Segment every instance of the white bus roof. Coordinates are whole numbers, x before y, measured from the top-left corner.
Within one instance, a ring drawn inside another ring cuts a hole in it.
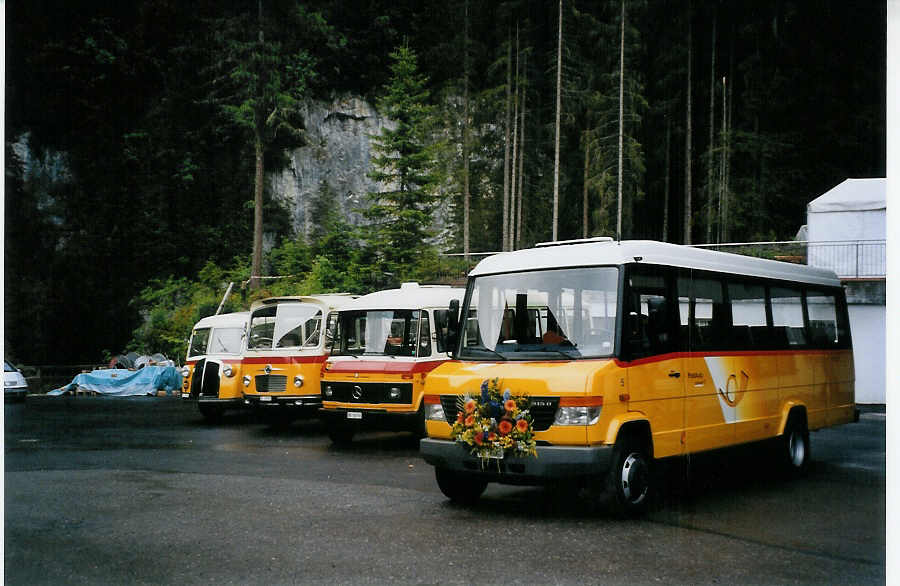
[[[416,283],[403,283],[400,288],[380,291],[360,297],[351,303],[341,307],[341,311],[359,311],[401,309],[416,310],[426,308],[447,308],[451,300],[456,299],[461,302],[466,289],[440,285],[420,285]]]
[[[357,298],[359,296],[348,293],[335,293],[328,294],[301,296],[290,296],[272,297],[259,300],[252,303],[251,308],[251,313],[262,307],[274,305],[281,303],[293,303],[298,302],[318,305],[328,309],[338,309],[349,302]]]
[[[210,316],[200,319],[192,329],[203,328],[216,328],[239,327],[244,327],[247,323],[249,316],[249,312],[236,312]]]
[[[487,258],[478,263],[469,275],[474,276],[534,270],[607,265],[620,265],[636,262],[769,278],[829,286],[840,286],[840,281],[832,271],[801,265],[654,241],[626,241],[616,242],[609,239],[590,239],[569,243],[545,243],[534,248],[502,253]]]

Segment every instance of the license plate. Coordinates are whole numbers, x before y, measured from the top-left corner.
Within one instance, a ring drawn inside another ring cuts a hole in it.
[[[183,399],[187,399],[190,398],[190,393],[182,393],[182,395],[181,395]]]
[[[348,412],[347,415],[347,419],[351,419],[360,420],[362,419],[362,412]]]
[[[261,396],[260,399],[261,402],[271,402],[272,398],[271,396]]]

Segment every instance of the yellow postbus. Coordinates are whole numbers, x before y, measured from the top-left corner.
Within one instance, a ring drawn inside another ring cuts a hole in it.
[[[207,421],[217,421],[227,409],[242,408],[241,367],[241,354],[249,316],[249,312],[238,312],[210,316],[199,320],[192,330],[185,363],[181,370],[183,381],[182,398],[196,401],[200,412]]]
[[[809,431],[856,420],[853,361],[847,308],[840,282],[832,272],[805,266],[648,241],[622,241],[601,238],[538,245],[534,248],[495,255],[482,261],[471,272],[458,324],[453,311],[450,320],[453,359],[431,372],[426,383],[427,433],[419,446],[424,459],[435,467],[437,483],[446,497],[463,503],[477,500],[489,482],[530,484],[577,479],[607,489],[619,511],[632,514],[643,512],[654,489],[651,471],[655,460],[763,440],[776,444],[785,471],[803,472],[810,459]],[[477,399],[481,383],[492,379],[515,395],[527,395],[537,457],[500,451],[485,461],[450,433],[460,415],[461,395]]]
[[[340,310],[329,357],[326,362],[321,384],[323,405],[320,414],[334,443],[350,442],[357,430],[363,427],[396,430],[405,430],[424,435],[424,408],[422,400],[424,383],[429,373],[447,359],[446,335],[449,303],[453,300],[460,301],[464,292],[461,288],[403,283],[399,289],[381,291],[361,297]]]
[[[342,293],[317,295],[267,298],[253,303],[251,307],[247,340],[242,363],[243,400],[246,405],[287,422],[297,416],[314,416],[321,405],[319,378],[325,357],[330,325],[339,309],[357,296]]]

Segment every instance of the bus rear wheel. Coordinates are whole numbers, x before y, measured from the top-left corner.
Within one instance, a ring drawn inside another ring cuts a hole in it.
[[[435,474],[437,483],[442,493],[449,499],[454,502],[459,504],[470,505],[476,503],[487,487],[487,481],[470,475],[455,473],[442,468],[435,468]]]
[[[789,477],[794,477],[803,475],[809,469],[810,455],[809,433],[805,418],[802,414],[794,414],[790,416],[780,440],[779,451],[782,468]]]

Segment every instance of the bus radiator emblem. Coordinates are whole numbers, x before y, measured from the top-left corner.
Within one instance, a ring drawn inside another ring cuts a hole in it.
[[[352,395],[353,399],[357,400],[361,399],[363,394],[362,389],[359,385],[354,385],[352,392]]]

